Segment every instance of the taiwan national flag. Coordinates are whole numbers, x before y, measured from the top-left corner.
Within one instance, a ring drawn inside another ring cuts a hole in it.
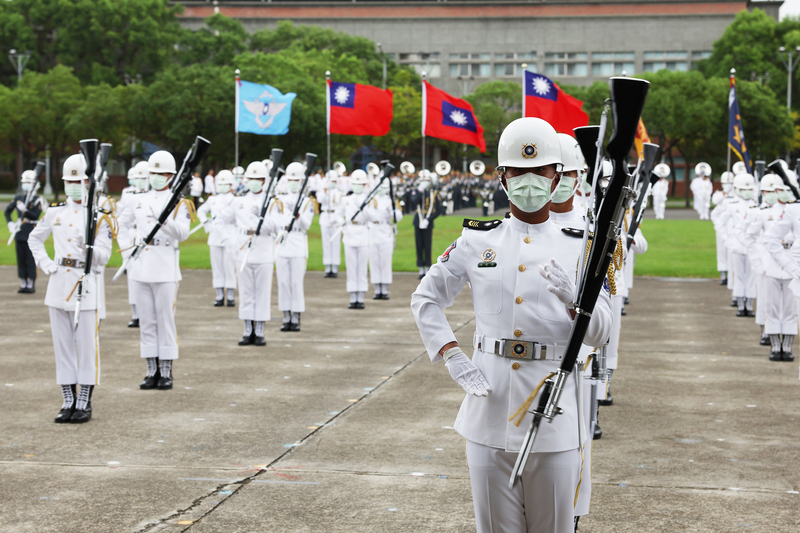
[[[422,132],[423,136],[428,136],[475,146],[482,152],[486,152],[486,146],[483,134],[484,131],[474,114],[472,106],[464,100],[453,97],[447,93],[431,85],[427,81],[423,81]]]
[[[523,117],[538,117],[550,123],[556,131],[574,136],[573,132],[574,128],[588,125],[589,121],[588,114],[584,112],[582,108],[583,102],[565,93],[550,79],[540,74],[524,71],[523,76]]]
[[[354,83],[343,83],[327,80],[327,127],[328,133],[351,135],[363,135],[382,136],[388,133],[393,116],[393,93],[389,90],[383,90],[373,86]]]

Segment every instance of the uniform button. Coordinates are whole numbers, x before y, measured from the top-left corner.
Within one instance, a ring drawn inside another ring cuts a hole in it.
[[[520,368],[520,364],[516,362],[512,364],[512,369],[517,370]]]
[[[521,304],[523,302],[523,298],[521,296],[517,296],[515,300],[517,304]]]
[[[70,272],[70,269],[66,269],[67,272]]]
[[[70,227],[72,227],[72,224],[69,224]]]
[[[522,264],[518,267],[520,272],[522,272],[526,271],[526,266],[523,264]]]
[[[525,243],[528,244],[532,241],[531,240],[530,237],[525,237],[524,240]]]
[[[68,257],[71,257],[71,254],[68,254]]]
[[[71,238],[68,238],[68,242],[71,242]]]
[[[514,333],[515,337],[520,337],[522,334],[521,330],[517,329]]]

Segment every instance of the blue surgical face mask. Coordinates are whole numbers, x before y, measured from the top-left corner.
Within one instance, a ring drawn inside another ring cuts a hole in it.
[[[134,179],[136,187],[140,190],[146,190],[148,185],[147,182],[147,178],[137,178],[135,180]]]
[[[255,179],[250,179],[246,181],[246,186],[249,191],[255,193],[260,193],[263,187],[261,180]]]
[[[739,192],[740,197],[744,199],[744,200],[748,200],[752,199],[753,195],[753,191],[749,189],[740,189]]]
[[[288,181],[288,188],[291,193],[297,193],[299,190],[300,186],[300,182],[298,181]]]
[[[21,187],[23,191],[27,192],[31,190],[32,188],[32,184],[30,183],[23,183]]]
[[[778,198],[778,194],[779,193],[770,191],[771,192],[764,192],[762,196],[763,196],[764,201],[769,205],[774,205],[776,202]]]
[[[164,189],[169,181],[168,177],[158,174],[150,174],[150,183],[153,189],[158,190]]]
[[[354,194],[359,194],[363,192],[364,185],[362,184],[353,184],[352,187]]]
[[[82,196],[83,188],[80,182],[66,182],[64,186],[64,191],[67,196],[74,201],[78,202],[82,200]]]
[[[792,197],[791,193],[788,192],[784,190],[779,190],[777,193],[777,197],[781,202],[786,203],[793,201],[793,197]]]
[[[533,213],[542,209],[551,199],[552,195],[551,191],[552,179],[529,172],[518,176],[510,178],[506,178],[507,190],[510,202],[522,211],[526,213]]]
[[[231,185],[227,184],[219,184],[218,183],[217,188],[218,193],[223,194],[224,194],[228,193],[231,189]]]
[[[552,202],[556,204],[560,204],[569,200],[574,193],[577,178],[564,176],[562,175],[560,181],[552,195]]]

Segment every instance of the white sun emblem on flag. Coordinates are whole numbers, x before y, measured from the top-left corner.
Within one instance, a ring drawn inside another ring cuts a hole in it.
[[[464,126],[468,123],[466,115],[462,112],[457,110],[453,110],[449,116],[450,120],[455,124],[459,126]]]
[[[336,90],[334,96],[334,100],[341,105],[345,104],[349,100],[350,94],[349,90],[344,86],[340,85]]]
[[[535,92],[540,96],[545,95],[550,92],[550,86],[548,82],[544,78],[540,77],[536,77],[533,81],[533,87]]]

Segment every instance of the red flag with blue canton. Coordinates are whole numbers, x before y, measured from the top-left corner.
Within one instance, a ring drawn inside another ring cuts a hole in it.
[[[372,86],[353,83],[343,83],[327,80],[328,133],[351,135],[365,135],[382,136],[388,133],[393,116],[393,93],[389,89],[385,90]]]
[[[589,122],[588,114],[582,110],[583,102],[562,91],[552,80],[540,74],[524,71],[523,78],[523,117],[538,117],[550,123],[556,131],[574,136],[573,129],[577,127],[587,126]]]
[[[423,81],[423,104],[422,131],[423,135],[475,146],[482,152],[486,152],[486,146],[483,134],[484,131],[474,114],[471,104],[462,99],[456,98],[441,90],[431,85],[427,81]]]

